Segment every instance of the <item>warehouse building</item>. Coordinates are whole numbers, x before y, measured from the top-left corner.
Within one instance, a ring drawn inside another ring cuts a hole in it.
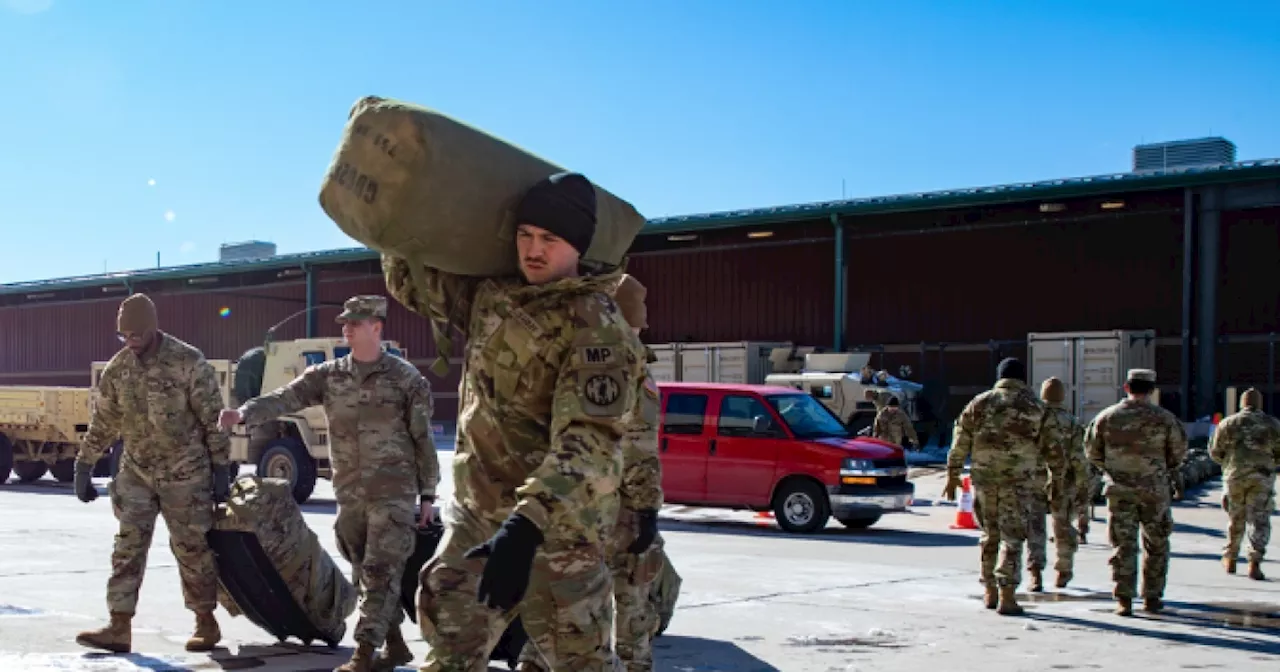
[[[952,392],[952,410],[992,382],[994,365],[1003,356],[1025,356],[1028,333],[1120,329],[1154,330],[1163,404],[1189,419],[1221,410],[1224,388],[1249,383],[1273,395],[1280,277],[1271,267],[1280,248],[1280,160],[1234,161],[1235,146],[1220,138],[1135,147],[1133,171],[1118,174],[666,218],[650,220],[633,245],[627,269],[649,287],[650,343],[683,342],[779,341],[834,350],[864,350],[876,353],[872,365],[894,372],[909,364],[914,380],[941,382]],[[271,243],[255,241],[227,247],[217,263],[0,285],[0,384],[88,385],[91,361],[108,359],[118,347],[113,321],[119,300],[130,291],[148,292],[157,302],[163,328],[201,347],[208,357],[234,359],[274,329],[274,339],[339,335],[332,318],[345,298],[356,293],[385,293],[376,254],[363,248],[278,256]],[[387,331],[425,371],[435,356],[428,323],[393,304]],[[453,352],[449,377],[431,377],[438,397],[437,418],[455,416],[460,352]]]

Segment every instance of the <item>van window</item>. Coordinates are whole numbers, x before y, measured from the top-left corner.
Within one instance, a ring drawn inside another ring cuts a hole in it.
[[[702,434],[708,400],[707,396],[703,394],[673,393],[668,396],[663,422],[663,432],[669,434],[698,435]]]
[[[810,387],[810,392],[813,397],[820,399],[830,399],[834,397],[834,388],[830,385],[815,385]]]
[[[752,436],[755,416],[764,416],[773,422],[772,416],[762,403],[753,397],[742,395],[731,395],[723,398],[721,403],[718,424],[718,433],[723,436]]]
[[[307,366],[311,366],[323,363],[326,359],[324,351],[304,351],[302,354]]]

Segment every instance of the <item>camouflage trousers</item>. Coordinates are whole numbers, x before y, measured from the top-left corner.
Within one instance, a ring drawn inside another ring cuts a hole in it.
[[[1142,597],[1162,597],[1166,583],[1170,547],[1169,540],[1173,527],[1169,489],[1156,489],[1148,490],[1112,485],[1107,493],[1110,518],[1109,535],[1113,551],[1110,561],[1115,597],[1137,598],[1137,577],[1138,540],[1141,536],[1143,556],[1142,569]]]
[[[1081,499],[1078,492],[1072,488],[1064,488],[1063,493],[1053,492],[1049,502],[1050,515],[1053,522],[1053,533],[1057,556],[1054,570],[1060,573],[1073,573],[1073,561],[1079,545],[1078,536],[1073,519],[1078,513]]]
[[[114,541],[111,572],[107,585],[107,602],[110,611],[131,614],[135,611],[158,515],[163,516],[170,540],[170,547],[177,563],[185,607],[195,612],[213,612],[216,606],[217,591],[215,562],[206,537],[213,524],[212,478],[210,469],[205,468],[178,479],[147,473],[126,459],[122,459],[118,473],[108,486],[109,498],[120,527]]]
[[[1042,495],[1032,498],[1031,507],[1027,513],[1027,531],[1026,535],[1027,551],[1027,570],[1043,570],[1047,562],[1047,537],[1046,518],[1049,512],[1048,498]]]
[[[1021,558],[1027,535],[1028,521],[1041,506],[1038,501],[1043,500],[1043,492],[1040,488],[1010,485],[1006,486],[975,486],[975,513],[978,517],[981,530],[980,540],[982,577],[986,585],[1016,586],[1020,584],[1022,571]]]
[[[1261,562],[1270,539],[1270,518],[1275,506],[1274,476],[1243,479],[1230,483],[1226,495],[1229,524],[1224,556],[1234,558],[1238,556],[1246,528],[1248,532],[1249,547],[1248,560]]]
[[[462,558],[468,550],[487,541],[498,528],[455,505],[436,554],[420,569],[417,599],[418,623],[423,637],[430,647],[420,672],[482,672],[488,668],[488,655],[504,630],[517,615],[539,655],[553,671],[611,671],[621,669],[609,642],[613,619],[610,598],[612,578],[605,561],[606,549],[600,544],[578,543],[549,536],[535,554],[528,587],[522,602],[509,612],[495,611],[478,602],[476,595],[485,560]]]
[[[614,636],[616,652],[626,672],[651,672],[653,668],[652,642],[659,628],[660,621],[656,606],[649,598],[652,586],[662,571],[665,560],[662,550],[664,543],[660,533],[646,552],[637,556],[625,551],[638,535],[636,512],[624,511],[620,516],[611,541],[611,560],[609,564],[612,572],[615,628]],[[523,670],[548,670],[530,641],[524,647],[519,657]]]
[[[405,616],[400,604],[401,579],[407,559],[411,555],[416,543],[416,529],[415,502],[411,500],[355,501],[340,502],[334,528],[337,545],[341,554],[352,566],[352,581],[360,595],[359,616],[353,635],[355,641],[377,647],[383,643],[390,628],[399,626]]]

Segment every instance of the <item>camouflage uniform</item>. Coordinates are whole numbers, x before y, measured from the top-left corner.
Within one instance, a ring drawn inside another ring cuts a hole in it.
[[[91,421],[76,458],[79,468],[92,468],[117,438],[124,439],[118,472],[108,487],[112,508],[119,522],[112,557],[112,570],[107,585],[107,604],[113,615],[113,630],[124,637],[129,628],[116,625],[116,615],[134,615],[158,513],[164,518],[179,573],[185,607],[212,620],[217,598],[215,561],[205,536],[213,525],[212,466],[229,464],[229,437],[218,428],[217,417],[224,403],[215,371],[198,349],[157,329],[154,349],[140,358],[126,347],[108,360],[95,391]],[[211,627],[210,638],[217,629],[216,621]]]
[[[1104,409],[1089,425],[1084,435],[1088,459],[1109,477],[1110,483],[1106,491],[1110,516],[1109,535],[1114,551],[1110,560],[1115,596],[1120,602],[1119,612],[1129,613],[1129,602],[1136,596],[1138,540],[1140,530],[1144,554],[1142,595],[1149,603],[1149,609],[1157,609],[1165,587],[1169,557],[1169,539],[1172,529],[1170,473],[1180,468],[1187,453],[1187,437],[1182,424],[1173,414],[1145,399],[1129,398]],[[1130,372],[1128,379],[1155,382],[1155,371],[1139,369]]]
[[[383,255],[383,268],[388,289],[401,304],[432,321],[439,346],[448,354],[447,327],[456,327],[466,339],[454,472],[455,490],[439,551],[422,569],[418,598],[419,626],[431,649],[422,670],[482,671],[492,642],[518,613],[533,644],[552,669],[610,669],[618,663],[609,643],[612,626],[607,545],[618,519],[623,415],[634,407],[638,381],[644,380],[644,352],[610,295],[621,273],[563,279],[533,286],[515,278],[477,278],[452,275]],[[476,600],[484,561],[462,557],[470,549],[487,543],[512,512],[530,521],[542,534],[523,601],[508,613],[492,610]]]
[[[1075,416],[1065,409],[1060,402],[1046,401],[1048,416],[1045,427],[1051,443],[1049,465],[1048,497],[1057,555],[1055,569],[1059,574],[1059,587],[1065,587],[1064,578],[1069,578],[1073,573],[1073,560],[1078,548],[1077,530],[1073,526],[1073,517],[1077,511],[1081,497],[1081,490],[1087,487],[1090,466],[1084,454],[1083,443],[1084,429]]]
[[[328,424],[333,487],[338,508],[334,531],[340,552],[352,565],[353,582],[361,588],[360,616],[354,632],[355,641],[375,648],[383,643],[405,616],[399,605],[400,579],[416,542],[417,504],[420,497],[434,497],[439,478],[439,464],[431,429],[433,402],[430,384],[412,363],[384,351],[375,362],[358,362],[352,354],[308,367],[301,375],[283,387],[247,402],[241,409],[244,424],[252,427],[315,405],[323,405]],[[338,321],[386,316],[386,298],[378,296],[359,296],[348,300]]]
[[[1275,473],[1280,460],[1280,421],[1258,409],[1256,402],[1223,419],[1217,427],[1210,442],[1209,453],[1211,458],[1223,466],[1223,481],[1226,489],[1227,509],[1230,521],[1224,555],[1232,572],[1246,528],[1250,529],[1248,558],[1251,564],[1251,574],[1260,571],[1255,569],[1261,562],[1270,538],[1270,518],[1275,506]]]
[[[873,437],[887,441],[902,446],[904,437],[909,438],[914,447],[919,448],[919,440],[913,425],[908,415],[898,406],[886,406],[876,414],[873,429]]]
[[[1008,600],[1011,608],[1007,613],[1020,613],[1012,598],[1013,592],[1020,583],[1022,547],[1027,535],[1028,519],[1038,508],[1038,501],[1043,499],[1043,480],[1038,480],[1044,471],[1049,448],[1042,427],[1045,417],[1044,405],[1021,379],[1001,378],[992,389],[979,395],[969,402],[955,423],[954,438],[948,457],[948,487],[959,482],[966,460],[971,457],[971,477],[975,495],[975,513],[979,516],[982,578],[988,589],[987,606],[995,609],[993,590],[999,585],[1001,605]]]

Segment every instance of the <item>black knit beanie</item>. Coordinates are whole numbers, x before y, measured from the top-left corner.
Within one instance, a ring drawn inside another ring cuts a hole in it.
[[[544,229],[562,238],[582,254],[586,253],[592,241],[596,226],[596,197],[594,188],[589,180],[580,174],[567,172],[553,175],[539,181],[528,190],[517,207],[516,215],[518,224],[527,224]]]
[[[1026,382],[1026,369],[1022,362],[1015,358],[1006,358],[1000,362],[997,368],[997,379],[1013,379]]]

